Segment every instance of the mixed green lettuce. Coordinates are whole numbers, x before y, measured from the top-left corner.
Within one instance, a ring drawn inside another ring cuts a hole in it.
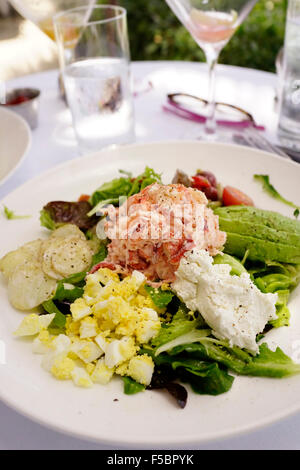
[[[159,308],[166,308],[172,300],[174,296],[173,292],[169,290],[163,290],[160,288],[154,288],[148,285],[145,285],[145,289],[148,294],[151,298],[154,304]]]
[[[155,355],[147,350],[147,354],[151,354],[158,370],[163,369],[165,374],[167,368],[171,368],[174,374],[173,376],[173,380],[177,379],[185,383],[189,383],[195,392],[201,394],[216,395],[224,393],[230,390],[234,379],[234,377],[229,374],[227,368],[214,361],[208,361],[204,359],[193,357],[188,354],[181,354],[179,349],[185,346],[178,346],[178,355],[177,352],[177,347],[171,350],[175,354],[164,353],[158,356]]]
[[[90,196],[89,202],[93,208],[89,213],[89,217],[100,211],[103,207],[109,204],[112,204],[117,206],[132,195],[136,194],[146,187],[154,183],[161,183],[161,175],[157,174],[153,169],[147,166],[143,173],[135,177],[133,177],[131,173],[120,170],[123,175],[125,175],[103,184]]]
[[[297,219],[299,215],[300,206],[297,205],[283,197],[275,188],[270,182],[269,175],[255,174],[254,177],[255,180],[261,183],[264,190],[267,193],[272,197],[282,202],[283,203],[292,207],[295,209],[294,214],[294,215]]]
[[[74,202],[66,201],[52,201],[44,206],[40,213],[40,221],[41,225],[50,230],[53,230],[64,224],[75,224],[81,231],[86,232],[94,227],[97,223],[99,219],[95,216],[89,218],[88,214],[92,207],[88,201],[84,200]]]
[[[257,355],[235,346],[231,346],[228,341],[214,338],[200,315],[194,319],[182,304],[179,310],[168,324],[164,324],[156,338],[152,342],[151,347],[144,347],[141,352],[151,355],[156,366],[157,371],[161,370],[168,375],[172,372],[172,380],[178,380],[189,383],[195,393],[215,395],[226,392],[231,388],[234,378],[229,371],[239,375],[258,376],[280,378],[300,373],[300,365],[294,363],[279,347],[274,351],[270,350],[266,343],[261,344]]]
[[[57,227],[58,229],[59,224],[56,223],[53,219],[48,211],[44,209],[43,208],[40,212],[40,222],[41,226],[51,231],[54,231]]]
[[[43,309],[48,313],[51,314],[55,313],[55,317],[54,318],[49,326],[49,329],[54,328],[58,328],[56,329],[63,330],[65,327],[66,322],[66,318],[65,316],[58,308],[52,298],[51,300],[45,301],[42,305]]]
[[[277,319],[270,322],[273,327],[289,326],[290,313],[287,305],[291,291],[299,284],[300,278],[300,265],[294,265],[275,262],[265,261],[265,263],[246,263],[248,271],[250,274],[254,282],[261,291],[265,293],[277,293],[278,297],[278,300],[276,304]]]
[[[145,390],[145,386],[137,382],[130,377],[126,376],[123,377],[124,389],[124,393],[128,395],[130,395],[138,393],[144,390]]]
[[[72,303],[78,298],[82,297],[84,291],[82,287],[78,287],[78,286],[60,281],[57,286],[55,294],[52,300],[56,300],[61,302],[66,301]]]
[[[178,338],[186,335],[191,334],[198,329],[201,330],[205,325],[203,318],[199,315],[196,317],[190,314],[187,308],[182,302],[177,312],[173,317],[171,323],[163,323],[160,330],[158,334],[154,339],[152,344],[157,348],[161,347],[173,341]]]
[[[92,266],[94,266],[98,264],[104,260],[107,256],[107,248],[106,243],[102,243],[100,246],[99,250],[92,258]]]
[[[3,211],[4,216],[9,220],[15,220],[22,219],[26,219],[32,217],[29,215],[18,215],[12,210],[11,210],[6,206],[4,206]]]

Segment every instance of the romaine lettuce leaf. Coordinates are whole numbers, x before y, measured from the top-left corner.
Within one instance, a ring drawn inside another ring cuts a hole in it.
[[[87,274],[88,273],[84,271],[82,272],[76,273],[68,277],[63,279],[61,282],[63,283],[67,283],[75,285],[81,287],[83,286],[85,282],[84,281]]]
[[[154,339],[152,344],[157,348],[176,339],[181,336],[190,333],[197,328],[204,327],[205,323],[201,316],[195,318],[189,314],[187,308],[182,303],[178,311],[173,317],[171,322],[167,324],[162,324],[158,334]]]
[[[180,375],[181,380],[190,384],[194,392],[200,394],[214,395],[215,396],[220,394],[225,393],[231,389],[234,377],[228,374],[226,370],[222,370],[217,363],[212,363],[204,370],[198,370],[186,368],[183,369]]]
[[[146,291],[151,298],[153,302],[156,306],[160,308],[164,308],[168,306],[174,296],[174,293],[169,290],[163,290],[160,288],[154,288],[148,285],[145,285],[144,287]]]
[[[271,325],[276,328],[283,326],[289,326],[290,313],[287,305],[290,292],[299,284],[300,278],[300,265],[293,265],[276,262],[271,262],[267,261],[264,263],[247,263],[248,272],[249,272],[254,282],[261,291],[265,293],[277,293],[278,299],[276,306],[277,319],[270,322]]]
[[[98,264],[104,260],[107,256],[107,249],[106,244],[102,244],[100,247],[99,251],[94,256],[93,254],[92,261],[92,267]]]
[[[146,187],[154,183],[161,183],[161,174],[156,173],[153,169],[147,166],[146,167],[143,173],[134,178],[132,182],[132,186],[128,196],[129,197],[134,194],[138,193]]]
[[[177,337],[170,341],[166,343],[165,343],[156,349],[155,354],[156,355],[158,355],[175,347],[184,344],[189,344],[200,341],[211,334],[211,330],[209,329],[195,329],[194,327],[194,329],[187,333]]]
[[[159,174],[155,173],[153,169],[146,167],[143,173],[134,178],[132,177],[131,173],[120,171],[126,176],[121,176],[120,178],[116,178],[109,182],[107,182],[100,186],[92,195],[89,201],[93,208],[88,215],[93,215],[103,206],[108,204],[119,205],[119,198],[123,196],[125,198],[137,193],[149,185],[156,182],[161,183],[161,177]]]
[[[247,353],[239,348],[230,348],[226,342],[216,340],[212,338],[205,338],[197,343],[187,344],[178,346],[169,351],[168,354],[175,357],[181,354],[185,357],[193,359],[198,359],[204,361],[211,361],[216,362],[241,375],[247,362],[251,361],[251,356]]]
[[[145,386],[135,381],[131,378],[127,376],[125,376],[123,377],[124,389],[124,393],[128,395],[130,395],[138,393],[144,390],[145,390]]]
[[[78,298],[82,297],[82,296],[84,292],[83,288],[79,287],[60,281],[61,282],[58,282],[55,294],[53,298],[53,300],[62,301],[67,301],[71,303],[72,303]]]
[[[227,367],[234,372],[241,375],[261,376],[268,377],[279,378],[300,373],[300,364],[294,363],[279,347],[275,351],[271,351],[266,343],[259,345],[259,354],[254,356],[236,347],[232,348],[224,342],[212,341],[208,339],[204,339],[197,343],[179,346],[168,352],[172,356],[177,356],[183,354],[190,358],[194,358],[202,360],[213,360]]]
[[[65,327],[66,322],[66,318],[64,314],[59,310],[53,301],[54,300],[47,300],[49,301],[45,301],[42,305],[44,309],[47,313],[51,314],[55,313],[55,316],[48,328],[50,329],[53,328],[64,329]]]
[[[49,212],[43,209],[43,210],[40,211],[40,222],[41,226],[47,228],[47,229],[52,231],[56,229],[57,228],[57,224],[55,222],[52,218]]]
[[[300,373],[300,364],[294,363],[278,346],[275,351],[269,349],[267,343],[262,343],[259,348],[259,354],[253,358],[245,367],[244,371],[244,375],[261,376],[273,377],[278,378],[289,376]]]
[[[227,392],[231,388],[234,378],[228,374],[225,368],[219,366],[216,362],[212,362],[190,357],[185,354],[172,354],[172,355],[164,353],[157,356],[155,356],[152,350],[152,354],[147,350],[147,354],[152,355],[158,371],[162,368],[163,372],[162,375],[170,375],[169,369],[173,371],[173,380],[177,378],[182,381],[190,384],[195,393],[212,395],[216,395]],[[173,348],[172,353],[176,350],[178,348]],[[180,353],[180,346],[178,350]]]
[[[117,204],[120,196],[127,196],[132,188],[131,176],[126,177],[122,176],[122,177],[114,179],[101,185],[91,196],[89,201],[92,207],[95,207],[99,202],[113,200]]]

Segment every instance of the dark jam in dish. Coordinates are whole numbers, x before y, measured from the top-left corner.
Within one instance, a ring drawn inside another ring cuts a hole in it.
[[[23,95],[20,95],[12,99],[5,103],[7,105],[11,105],[9,106],[21,104],[30,100],[31,98],[27,96]]]

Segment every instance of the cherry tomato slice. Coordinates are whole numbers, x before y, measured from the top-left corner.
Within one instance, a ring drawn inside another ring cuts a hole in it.
[[[78,202],[87,201],[90,199],[90,196],[86,194],[83,194],[79,197]]]
[[[225,206],[236,205],[241,205],[254,206],[254,203],[252,199],[247,195],[238,189],[230,186],[226,186],[223,191],[223,202]]]
[[[192,187],[202,191],[203,190],[206,188],[209,188],[211,185],[209,181],[206,177],[199,175],[195,175],[197,176],[192,176],[193,184],[192,182]]]

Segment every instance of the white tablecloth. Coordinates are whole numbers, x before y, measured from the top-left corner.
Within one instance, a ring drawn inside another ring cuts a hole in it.
[[[163,140],[197,138],[200,132],[199,125],[162,112],[162,105],[165,101],[166,93],[177,92],[188,92],[205,97],[207,86],[207,75],[205,65],[186,62],[177,62],[142,62],[133,64],[133,75],[139,87],[143,85],[142,80],[150,80],[154,88],[149,92],[140,94],[135,98],[136,118],[136,133],[138,142],[145,142]],[[71,117],[63,101],[58,97],[57,78],[57,70],[15,79],[8,86],[37,87],[42,90],[39,126],[33,133],[33,143],[25,161],[13,176],[0,187],[0,199],[22,183],[51,167],[78,156],[78,152],[72,128],[70,127]],[[274,74],[236,67],[218,66],[217,99],[242,107],[253,114],[257,122],[265,125],[267,137],[276,141],[276,117],[274,97],[277,81]],[[72,438],[49,430],[16,413],[0,402],[0,449],[109,449],[106,447]],[[300,415],[296,415],[266,428],[249,434],[200,446],[199,449],[299,449]]]

